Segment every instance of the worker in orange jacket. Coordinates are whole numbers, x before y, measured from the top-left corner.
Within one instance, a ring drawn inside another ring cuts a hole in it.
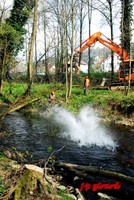
[[[90,80],[87,75],[86,77],[85,75],[84,86],[84,95],[87,95],[89,90],[90,84]]]
[[[54,106],[56,97],[55,98],[55,94],[54,91],[52,91],[49,96],[48,98],[48,102],[49,102],[51,106]]]

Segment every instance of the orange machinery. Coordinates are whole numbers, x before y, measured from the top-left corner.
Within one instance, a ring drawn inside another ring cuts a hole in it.
[[[80,53],[98,41],[99,42],[111,50],[119,55],[122,61],[120,64],[120,67],[118,73],[118,77],[119,81],[123,82],[124,80],[128,80],[130,78],[131,83],[134,84],[134,60],[129,60],[129,56],[126,50],[121,47],[117,44],[112,41],[112,40],[108,38],[100,32],[96,32],[90,37],[84,41],[82,42],[81,47],[79,50],[75,49],[75,51],[78,55]],[[131,68],[130,72],[132,72],[129,75],[129,69]]]

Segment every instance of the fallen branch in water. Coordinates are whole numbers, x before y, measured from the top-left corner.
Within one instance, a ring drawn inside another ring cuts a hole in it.
[[[115,178],[131,184],[134,184],[134,177],[127,176],[118,172],[111,171],[102,169],[98,169],[94,167],[89,166],[85,166],[73,164],[60,162],[61,163],[56,163],[55,165],[59,167],[65,168],[73,172],[78,175],[78,176],[83,177],[85,178],[89,173],[92,174],[99,175],[104,177]]]
[[[12,112],[17,111],[24,107],[25,107],[30,104],[34,102],[39,100],[41,98],[33,98],[35,99],[30,100],[32,99],[27,99],[27,102],[25,98],[25,102],[24,103],[24,99],[22,99],[21,100],[17,102],[12,104],[0,117],[0,122],[2,122],[2,121],[5,117],[7,115]]]

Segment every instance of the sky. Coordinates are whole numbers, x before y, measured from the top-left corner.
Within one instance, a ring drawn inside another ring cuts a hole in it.
[[[8,6],[13,4],[13,1],[15,0],[6,0],[6,5],[8,5]]]
[[[7,6],[11,6],[12,9],[13,1],[15,0],[5,0],[5,5]],[[1,0],[1,3],[0,4],[2,4],[3,0]]]

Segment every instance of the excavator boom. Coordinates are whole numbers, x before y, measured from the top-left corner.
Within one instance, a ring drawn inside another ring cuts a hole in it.
[[[82,47],[78,50],[74,50],[77,51],[75,52],[79,54],[80,53],[92,45],[96,42],[97,42],[97,38],[98,38],[103,34],[101,32],[97,32],[95,33],[90,37],[83,42],[82,43],[80,46]]]
[[[97,41],[104,45],[105,46],[119,55],[122,59],[123,60],[128,60],[129,58],[128,53],[118,45],[101,33],[101,32],[97,32],[95,33],[81,44],[81,48],[79,50],[75,50],[75,52],[79,54],[80,53],[97,42]],[[100,36],[103,36],[107,39],[104,39]]]
[[[131,85],[133,84],[134,86],[134,60],[129,60],[129,56],[126,50],[125,50],[117,44],[112,41],[112,40],[108,38],[100,32],[97,32],[92,35],[92,36],[87,39],[80,45],[80,49],[75,49],[76,54],[80,54],[81,52],[85,50],[89,47],[96,43],[97,41],[119,55],[122,60],[122,63],[120,64],[120,68],[118,72],[118,75],[119,85],[121,81],[123,83],[126,79],[126,81],[129,80],[131,81]],[[131,64],[131,68],[130,66]]]

